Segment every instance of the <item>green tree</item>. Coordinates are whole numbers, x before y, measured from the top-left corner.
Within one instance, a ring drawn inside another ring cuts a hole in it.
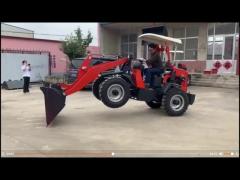
[[[80,28],[79,27],[73,32],[75,32],[74,36],[71,32],[71,35],[66,37],[66,38],[62,45],[63,49],[63,51],[67,56],[68,54],[69,59],[71,60],[78,57],[82,57],[86,56],[86,49],[92,41],[93,38],[91,32],[88,31],[87,37],[84,40],[83,37],[82,32]]]

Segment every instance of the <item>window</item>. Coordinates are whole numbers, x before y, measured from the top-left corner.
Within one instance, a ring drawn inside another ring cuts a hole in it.
[[[137,56],[137,44],[136,43],[132,43],[130,44],[129,45],[129,55],[130,55],[134,58],[138,57]]]
[[[178,50],[184,51],[185,39],[180,39],[182,40],[182,44],[176,44],[177,51]]]
[[[138,57],[137,56],[137,35],[135,34],[131,34],[127,35],[123,35],[121,38],[121,55],[125,57],[129,56],[130,55],[134,58]]]
[[[234,59],[237,60],[239,59],[239,23],[236,23],[236,31],[235,44],[235,48]]]
[[[214,26],[215,24],[213,23],[209,23],[208,26],[208,36],[215,34],[214,33]]]
[[[183,60],[184,58],[184,54],[182,53],[176,53],[176,60]]]
[[[210,23],[208,27],[208,48],[207,59],[213,60],[213,59],[217,60],[228,59],[234,60],[232,59],[237,59],[238,47],[238,34],[239,36],[238,28],[238,23]]]
[[[131,42],[135,43],[137,40],[137,35],[136,34],[133,34],[129,35],[129,42]]]
[[[50,55],[50,59],[51,65],[52,68],[56,68],[56,59],[55,55]]]
[[[198,39],[196,38],[192,38],[190,39],[186,39],[185,54],[185,59],[191,59],[189,60],[193,59],[197,59],[197,55],[198,43]]]
[[[177,51],[178,50],[184,51],[184,53],[177,53],[176,56],[176,60],[192,60],[197,59],[198,43],[198,39],[199,27],[195,25],[194,25],[183,28],[179,28],[173,29],[173,36],[174,38],[178,38],[182,40],[182,44],[180,46],[178,43],[177,47]]]
[[[122,44],[121,47],[121,55],[125,57],[129,56],[128,55],[128,44]]]
[[[235,55],[234,59],[236,60],[239,59],[239,34],[236,35],[235,48]]]
[[[185,58],[186,60],[197,59],[197,50],[185,50]]]
[[[235,32],[235,23],[216,23],[215,26],[215,33],[216,35],[223,34],[234,34]]]
[[[233,36],[227,36],[226,38],[225,36],[225,40],[224,55],[224,59],[232,59],[233,45]]]
[[[198,39],[196,38],[192,38],[190,39],[186,39],[186,49],[197,49],[198,47]]]
[[[185,36],[185,28],[177,28],[173,30],[173,37],[178,38],[184,38]]]
[[[221,59],[222,59],[223,49],[223,36],[215,36],[214,40],[215,38],[214,47],[214,59],[218,60]]]
[[[237,23],[236,26],[237,26],[236,29],[236,33],[239,34],[239,23]]]
[[[207,55],[207,59],[212,59],[213,57],[213,36],[209,36],[208,39],[208,46]]]
[[[182,39],[182,44],[176,44],[177,47],[176,48],[177,50],[184,51],[185,39]],[[179,60],[183,60],[184,58],[184,53],[176,53],[176,58],[174,59]]]
[[[122,41],[120,42],[124,43],[128,43],[128,37],[129,36],[126,35],[122,36]]]
[[[199,30],[200,29],[196,26],[191,26],[193,27],[187,27],[186,30],[186,36],[189,37],[194,37],[198,36]]]

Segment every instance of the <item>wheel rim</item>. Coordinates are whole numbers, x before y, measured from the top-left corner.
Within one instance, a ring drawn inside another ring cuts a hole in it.
[[[107,91],[107,95],[110,101],[114,102],[118,102],[122,100],[125,94],[123,86],[122,86],[118,84],[114,84],[110,86]]]
[[[172,97],[170,101],[170,107],[175,111],[179,111],[183,109],[184,105],[184,100],[183,96],[179,95],[176,95],[172,96]]]

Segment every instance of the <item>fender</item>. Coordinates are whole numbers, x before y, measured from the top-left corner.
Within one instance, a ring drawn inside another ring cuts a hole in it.
[[[121,77],[126,81],[132,85],[134,88],[135,86],[134,82],[130,74],[121,74]]]
[[[116,75],[121,77],[122,78],[127,82],[131,84],[131,85],[135,87],[134,81],[133,80],[130,74],[126,74],[125,72],[121,71],[119,72],[114,72],[105,74],[100,76],[99,78],[107,78],[107,77]]]
[[[175,78],[177,77],[181,79],[181,86],[178,87],[182,90],[182,91],[186,93],[188,89],[188,83],[187,85],[188,76],[189,76],[187,71],[182,69],[177,68],[173,66],[172,72],[168,74],[165,74],[163,78],[163,85],[165,86],[169,84],[171,84],[175,82]],[[178,86],[177,83],[176,86]]]
[[[163,88],[164,95],[169,89],[174,88],[181,90],[181,89],[180,85],[173,83],[167,83]]]
[[[132,69],[132,73],[133,71],[132,76],[134,80],[134,83],[136,87],[137,88],[141,89],[145,89],[145,87],[144,82],[142,77],[142,73],[140,69]]]

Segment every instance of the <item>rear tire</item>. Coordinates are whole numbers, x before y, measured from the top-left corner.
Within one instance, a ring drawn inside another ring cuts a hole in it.
[[[114,78],[109,78],[107,79],[100,85],[99,94],[102,101],[105,105],[111,108],[117,108],[122,106],[128,102],[130,96],[130,92],[129,83],[127,83],[124,79],[117,77],[112,77]]]
[[[162,103],[163,107],[168,115],[173,116],[179,116],[183,114],[184,114],[188,107],[189,103],[188,98],[186,94],[180,90],[175,88],[172,88],[163,95]]]
[[[146,103],[150,108],[155,109],[160,108],[162,103],[161,102],[151,101],[150,102],[146,102]]]

